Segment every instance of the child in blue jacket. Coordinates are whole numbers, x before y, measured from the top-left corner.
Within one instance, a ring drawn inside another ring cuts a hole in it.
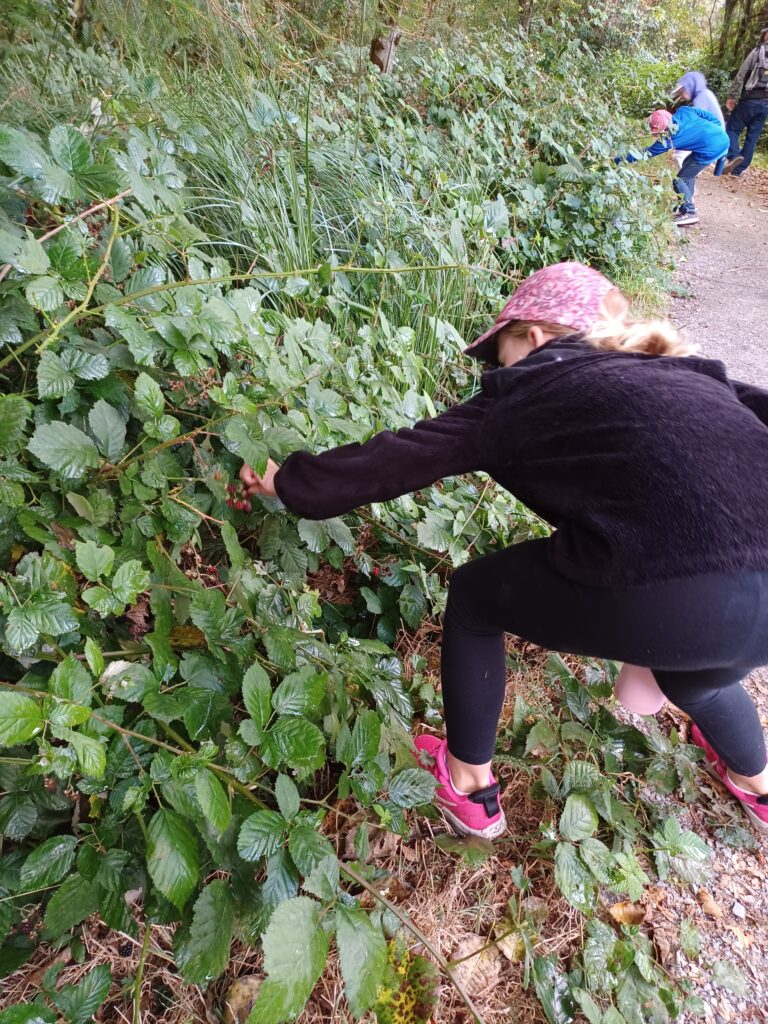
[[[649,117],[648,123],[651,134],[659,136],[655,142],[644,150],[642,158],[647,159],[661,154],[671,149],[688,150],[689,154],[681,166],[673,183],[674,190],[682,197],[674,222],[679,226],[694,224],[698,222],[694,200],[695,177],[706,167],[723,160],[728,150],[729,140],[717,117],[709,111],[685,105],[672,114],[666,110],[656,110]],[[637,162],[637,158],[628,153],[624,158],[616,158],[616,163],[625,158],[628,163]]]

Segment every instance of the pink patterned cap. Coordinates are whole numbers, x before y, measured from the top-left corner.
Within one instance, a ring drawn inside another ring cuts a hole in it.
[[[495,336],[505,327],[514,321],[550,322],[582,331],[590,329],[599,317],[602,299],[616,287],[599,272],[583,264],[575,262],[564,262],[537,270],[519,286],[507,302],[493,326],[466,349],[465,353],[485,361],[494,362],[496,353]]]
[[[660,134],[666,131],[670,128],[673,117],[670,111],[663,109],[659,109],[652,112],[648,119],[648,125],[651,132],[656,134]]]

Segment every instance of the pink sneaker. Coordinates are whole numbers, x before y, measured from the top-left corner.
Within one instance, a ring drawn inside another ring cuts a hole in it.
[[[441,810],[447,822],[458,835],[471,835],[489,839],[497,838],[506,830],[506,820],[499,803],[499,786],[492,773],[489,786],[467,795],[460,794],[454,789],[446,760],[447,741],[428,735],[420,735],[415,740],[418,762],[440,782],[435,794],[435,801]]]
[[[731,780],[726,766],[695,724],[691,728],[691,738],[694,744],[704,750],[707,758],[707,769],[711,775],[719,780],[726,788],[741,804],[745,812],[756,827],[764,831],[768,831],[768,796],[760,796],[744,791]]]

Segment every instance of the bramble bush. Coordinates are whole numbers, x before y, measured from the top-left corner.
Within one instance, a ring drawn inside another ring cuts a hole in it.
[[[434,780],[413,761],[409,739],[414,710],[434,714],[435,690],[420,674],[408,685],[393,645],[400,627],[414,628],[444,606],[446,569],[495,546],[542,533],[543,525],[489,482],[456,479],[342,519],[298,520],[269,499],[247,513],[228,504],[228,491],[244,459],[257,469],[301,446],[319,450],[426,417],[474,388],[474,376],[458,356],[522,273],[564,257],[589,260],[630,282],[650,278],[664,239],[656,231],[664,190],[633,170],[610,165],[623,126],[609,114],[587,72],[590,55],[579,42],[535,54],[511,37],[466,51],[414,51],[398,80],[355,74],[354,54],[314,65],[311,77],[274,83],[209,67],[119,65],[111,49],[84,51],[53,39],[21,45],[8,72],[21,82],[0,126],[0,593],[0,832],[9,842],[0,855],[0,967],[5,974],[28,960],[37,942],[63,943],[95,911],[110,927],[136,933],[123,893],[140,888],[146,921],[175,922],[175,963],[186,981],[205,986],[224,972],[233,935],[263,947],[266,975],[251,1020],[282,1022],[300,1013],[336,942],[350,1012],[357,1017],[376,1002],[391,966],[392,916],[363,911],[354,894],[370,882],[366,824],[356,834],[357,863],[341,864],[321,825],[334,800],[351,795],[378,825],[406,834],[408,809],[430,803]],[[612,851],[593,837],[599,817],[612,824],[611,798],[551,774],[550,789],[566,798],[554,860],[563,891],[583,912],[592,912],[598,882],[634,891],[644,876],[619,840]],[[69,1021],[87,1020],[107,995],[110,977],[101,968],[50,996]],[[95,105],[87,82],[107,82]],[[626,976],[649,987],[652,969]]]

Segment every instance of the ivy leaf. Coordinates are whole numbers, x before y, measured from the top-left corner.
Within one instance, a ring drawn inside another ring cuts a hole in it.
[[[59,937],[72,928],[79,924],[98,909],[98,893],[95,884],[78,873],[66,879],[50,900],[47,906],[44,920],[46,937],[52,940]]]
[[[59,356],[47,349],[41,356],[37,368],[37,386],[39,398],[61,398],[70,392],[75,384],[75,377],[66,369]]]
[[[91,439],[79,429],[60,420],[37,427],[28,445],[29,450],[44,464],[60,474],[65,480],[73,480],[82,477],[88,468],[96,468],[101,461],[96,447]]]
[[[30,890],[47,887],[56,883],[68,874],[74,861],[76,845],[76,838],[70,834],[50,837],[30,852],[21,868],[19,879],[21,890]]]
[[[100,964],[88,972],[77,985],[65,985],[53,995],[53,1000],[66,1017],[70,1024],[84,1024],[91,1019],[108,995],[112,983],[111,969],[108,964]]]
[[[360,1017],[376,1000],[378,990],[383,981],[388,952],[386,940],[380,929],[373,924],[369,915],[363,910],[338,904],[336,912],[336,938],[345,993],[354,1017]]]
[[[298,814],[300,807],[300,798],[298,790],[294,782],[287,776],[283,774],[279,774],[276,780],[275,787],[275,794],[280,812],[286,820],[290,820]]]
[[[96,438],[102,455],[110,462],[116,462],[123,450],[126,434],[126,424],[119,412],[105,400],[99,399],[90,411],[88,418],[90,428]]]
[[[1,690],[0,695],[0,747],[10,747],[27,741],[37,734],[43,726],[43,718],[41,708],[34,700],[17,692]]]
[[[177,961],[186,982],[197,985],[206,985],[219,976],[227,966],[233,929],[234,907],[229,887],[223,879],[214,879],[201,892],[194,905],[192,921],[177,953]]]
[[[407,768],[395,775],[389,785],[389,799],[399,807],[408,808],[418,806],[432,802],[437,783],[433,775],[429,772],[421,768]]]
[[[303,1009],[313,988],[325,966],[328,952],[328,938],[320,923],[320,904],[305,896],[299,896],[281,903],[275,910],[263,939],[264,965],[268,977],[262,984],[247,1024],[274,1024],[297,1017]]]
[[[156,812],[148,826],[147,866],[152,881],[161,893],[181,911],[196,885],[199,877],[200,866],[196,839],[183,819],[174,810],[162,809]]]
[[[62,287],[56,279],[47,275],[35,278],[27,284],[24,295],[31,306],[44,312],[50,312],[58,308],[64,302],[64,293]]]
[[[115,555],[114,550],[108,546],[100,546],[93,541],[75,542],[76,564],[85,577],[92,582],[96,582],[103,576],[108,576],[111,571]]]
[[[560,818],[559,828],[562,835],[567,839],[577,841],[591,837],[597,829],[599,822],[597,812],[591,800],[581,794],[573,794],[568,796],[563,812]]]
[[[195,777],[195,790],[202,811],[206,818],[219,832],[224,832],[229,825],[233,815],[225,792],[219,780],[210,769],[202,768]]]
[[[281,682],[272,695],[272,706],[278,714],[314,717],[318,717],[321,703],[325,694],[327,682],[327,673],[317,673],[311,666],[303,666],[299,671],[288,676]]]
[[[254,663],[245,674],[242,685],[243,697],[246,709],[260,731],[265,727],[271,714],[272,687],[269,677],[264,669],[258,663]]]
[[[265,856],[270,856],[278,850],[282,844],[287,826],[282,816],[275,811],[266,809],[256,811],[246,819],[241,828],[237,842],[238,853],[246,861],[257,861]]]

